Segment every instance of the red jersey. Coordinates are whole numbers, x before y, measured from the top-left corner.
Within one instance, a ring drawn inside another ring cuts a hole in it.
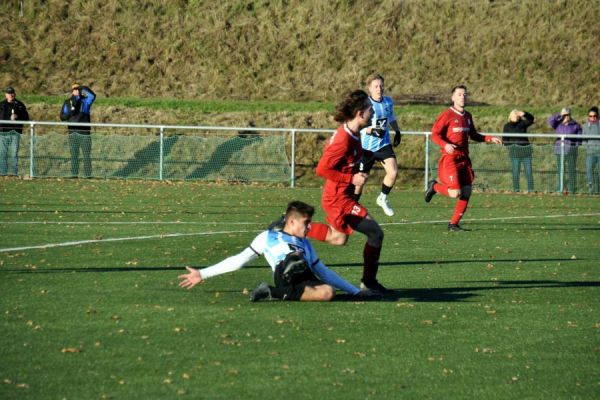
[[[475,128],[471,114],[467,111],[460,112],[453,107],[451,107],[440,114],[432,129],[432,140],[440,146],[442,155],[457,158],[469,155],[469,150],[468,143],[469,137],[478,142],[489,141],[490,137],[479,134]],[[444,147],[446,143],[453,144],[457,146],[453,154],[449,154],[445,151]]]
[[[351,183],[353,175],[358,172],[359,164],[363,154],[360,136],[353,132],[344,124],[337,129],[326,144],[325,149],[316,169],[317,175],[326,179],[323,190],[322,201],[323,206],[333,205],[344,197],[353,197],[355,186]]]

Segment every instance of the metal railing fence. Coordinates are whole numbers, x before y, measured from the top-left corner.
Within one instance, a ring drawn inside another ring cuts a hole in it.
[[[20,170],[26,169],[31,178],[80,176],[79,163],[83,164],[83,176],[88,177],[111,178],[207,180],[211,181],[284,182],[293,187],[297,185],[299,141],[319,143],[304,153],[301,168],[314,169],[326,140],[334,129],[315,129],[134,124],[74,123],[37,121],[2,121],[2,124],[24,125],[18,159]],[[579,192],[586,188],[586,147],[573,155],[565,145],[565,139],[592,140],[599,138],[581,135],[486,133],[501,137],[527,137],[532,139],[531,148],[521,155],[515,153],[514,146],[502,146],[500,152],[496,146],[471,142],[470,151],[474,169],[477,176],[475,187],[482,190],[520,190],[521,185],[529,191],[560,192],[567,191]],[[430,141],[431,132],[405,131],[402,145],[395,150],[402,170],[409,172],[413,183],[419,179],[425,187],[436,171],[440,149]],[[93,127],[92,136],[76,142],[74,133],[66,134],[66,127]],[[556,155],[554,143],[558,138],[560,151]],[[599,183],[594,182],[594,191],[598,191]],[[533,181],[542,182],[541,189],[539,184],[533,187]],[[86,155],[87,140],[91,147]]]

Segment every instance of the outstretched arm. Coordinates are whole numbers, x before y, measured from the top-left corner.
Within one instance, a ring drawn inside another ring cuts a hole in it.
[[[202,283],[209,278],[238,270],[248,263],[254,260],[264,253],[268,231],[263,231],[254,239],[249,247],[245,248],[242,252],[227,258],[216,264],[200,270],[189,267],[185,267],[189,273],[180,275],[178,277],[181,281],[179,285],[184,288],[190,289],[197,285]]]
[[[184,288],[190,289],[199,284],[203,283],[206,279],[238,270],[251,261],[255,260],[259,255],[249,247],[234,256],[229,257],[218,263],[212,266],[199,270],[190,267],[186,267],[189,273],[180,275],[178,278],[182,280],[179,285]]]

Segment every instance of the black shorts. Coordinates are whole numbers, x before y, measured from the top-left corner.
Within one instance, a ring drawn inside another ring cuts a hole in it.
[[[364,156],[361,161],[362,165],[361,172],[369,173],[374,165],[375,161],[379,161],[381,162],[389,158],[396,158],[396,156],[391,145],[387,145],[377,151],[372,153],[371,157]]]
[[[284,283],[283,274],[282,275],[283,268],[279,266],[275,269],[274,278],[275,287],[283,290],[283,298],[280,300],[300,300],[301,297],[306,287],[314,287],[326,284],[317,278],[311,270],[308,270],[301,274],[296,276],[291,284]]]

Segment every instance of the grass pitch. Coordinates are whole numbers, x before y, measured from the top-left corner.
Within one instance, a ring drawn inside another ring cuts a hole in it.
[[[363,195],[364,203],[385,229],[379,280],[397,291],[388,301],[358,302],[342,295],[330,303],[249,302],[245,291],[270,278],[270,270],[262,259],[233,274],[215,278],[189,292],[176,286],[185,265],[207,266],[241,250],[295,198],[319,206],[319,189],[284,189],[248,186],[213,186],[189,183],[59,180],[28,181],[7,179],[0,181],[0,399],[184,398],[339,399],[372,398],[515,398],[596,398],[600,396],[600,250],[600,203],[597,197],[537,195],[474,194],[463,224],[472,232],[448,233],[445,228],[455,201],[438,196],[425,205],[421,193],[394,190],[390,199],[397,216],[387,219],[375,204],[376,184]],[[315,243],[320,259],[354,284],[360,279],[363,237],[356,233],[345,248]],[[325,218],[319,209],[315,221]]]

